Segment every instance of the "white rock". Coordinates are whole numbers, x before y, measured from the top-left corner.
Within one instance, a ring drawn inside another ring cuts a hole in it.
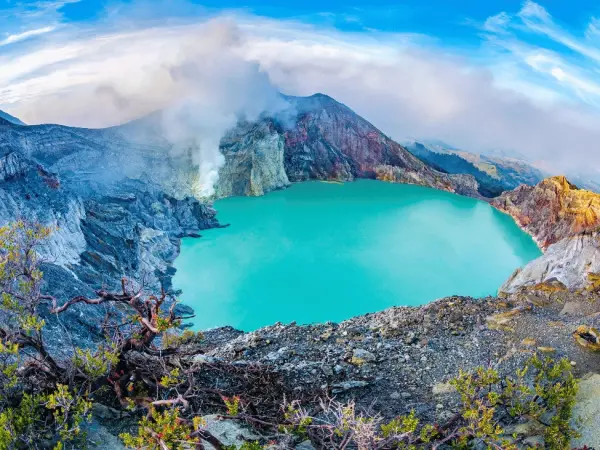
[[[543,255],[531,262],[522,269],[515,272],[504,284],[500,289],[500,292],[513,293],[523,286],[528,286],[555,279],[560,280],[568,289],[577,289],[585,287],[588,283],[587,276],[588,272],[600,272],[600,241],[598,233],[591,235],[580,235],[562,240],[550,246]]]

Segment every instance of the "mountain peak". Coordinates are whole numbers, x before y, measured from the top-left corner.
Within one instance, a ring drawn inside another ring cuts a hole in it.
[[[559,187],[563,191],[576,190],[580,190],[577,186],[569,181],[564,175],[555,176],[549,177],[540,182],[546,185],[551,185],[553,184]]]
[[[283,95],[283,98],[287,101],[300,113],[317,111],[322,110],[343,110],[352,114],[356,114],[352,109],[331,97],[325,94],[320,93],[316,93],[312,95],[304,97]]]
[[[22,125],[20,126],[27,125],[19,119],[1,110],[0,111],[0,119],[2,119],[16,125]]]

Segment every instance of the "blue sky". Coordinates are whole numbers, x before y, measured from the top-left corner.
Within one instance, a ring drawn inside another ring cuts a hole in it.
[[[331,24],[343,30],[357,30],[372,29],[401,32],[409,31],[435,35],[439,37],[475,42],[477,38],[467,25],[470,21],[481,22],[501,11],[518,11],[524,2],[517,0],[461,0],[450,2],[443,0],[406,0],[402,1],[378,0],[353,2],[308,0],[300,2],[286,2],[263,0],[194,0],[188,3],[202,6],[211,11],[242,10],[263,16],[278,18],[296,18],[314,22]],[[72,1],[56,0],[1,0],[0,6],[3,16],[10,16],[11,12],[47,12],[58,11],[61,22],[84,22],[102,19],[108,9],[131,5],[133,1],[89,0]],[[548,0],[543,3],[544,8],[566,27],[580,30],[587,25],[591,17],[600,16],[600,4],[591,0],[579,0],[575,2],[566,2],[562,0]],[[187,12],[183,2],[162,2],[172,14]],[[10,31],[22,30],[26,24],[13,17],[2,23]]]
[[[536,160],[577,164],[597,153],[600,131],[600,3],[582,0],[470,1],[317,1],[287,2],[260,0],[131,0],[0,0],[0,108],[33,123],[55,121],[84,126],[106,126],[130,119],[157,108],[189,89],[211,92],[207,84],[229,76],[227,69],[233,60],[242,61],[245,79],[235,78],[231,83],[251,89],[268,84],[275,90],[303,96],[321,90],[350,105],[395,138],[440,138],[472,150],[506,149]],[[169,69],[200,63],[198,85],[181,87],[171,77]],[[227,54],[226,63],[213,55]],[[208,68],[203,62],[219,59]]]

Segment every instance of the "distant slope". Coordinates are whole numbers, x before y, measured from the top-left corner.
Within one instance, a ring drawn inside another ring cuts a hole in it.
[[[0,119],[3,119],[16,125],[26,125],[26,124],[17,118],[5,112],[0,110]]]
[[[417,157],[426,163],[440,171],[453,174],[468,174],[473,176],[479,184],[479,192],[482,196],[490,198],[500,195],[506,189],[503,183],[498,179],[493,178],[487,173],[481,170],[472,163],[461,157],[455,154],[447,153],[438,153],[430,150],[420,143],[416,142],[405,147]]]
[[[437,141],[428,141],[424,143],[412,141],[405,143],[406,148],[417,157],[440,170],[455,174],[468,174],[474,176],[480,185],[479,192],[485,197],[494,197],[506,190],[511,190],[522,184],[535,185],[545,177],[541,171],[525,162],[514,158],[493,157],[475,154],[459,150]]]

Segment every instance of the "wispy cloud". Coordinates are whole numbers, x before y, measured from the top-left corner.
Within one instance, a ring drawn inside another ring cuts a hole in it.
[[[483,29],[490,32],[501,33],[505,31],[510,22],[511,18],[506,12],[501,12],[493,16],[488,17],[485,21],[483,25]]]
[[[482,28],[489,43],[503,51],[500,57],[514,60],[513,69],[517,67],[520,72],[519,79],[536,78],[536,83],[541,83],[547,91],[565,97],[570,97],[572,101],[580,101],[595,108],[600,108],[600,83],[597,76],[600,71],[600,23],[595,17],[590,17],[587,27],[581,30],[573,30],[567,29],[557,23],[549,12],[541,5],[533,1],[527,0],[521,9],[513,13],[503,12],[490,17],[482,24]]]
[[[4,40],[0,40],[0,46],[3,46],[15,43],[21,41],[25,40],[32,37],[37,36],[54,31],[57,28],[54,26],[47,26],[40,28],[26,31],[21,33],[13,34],[8,35]]]

